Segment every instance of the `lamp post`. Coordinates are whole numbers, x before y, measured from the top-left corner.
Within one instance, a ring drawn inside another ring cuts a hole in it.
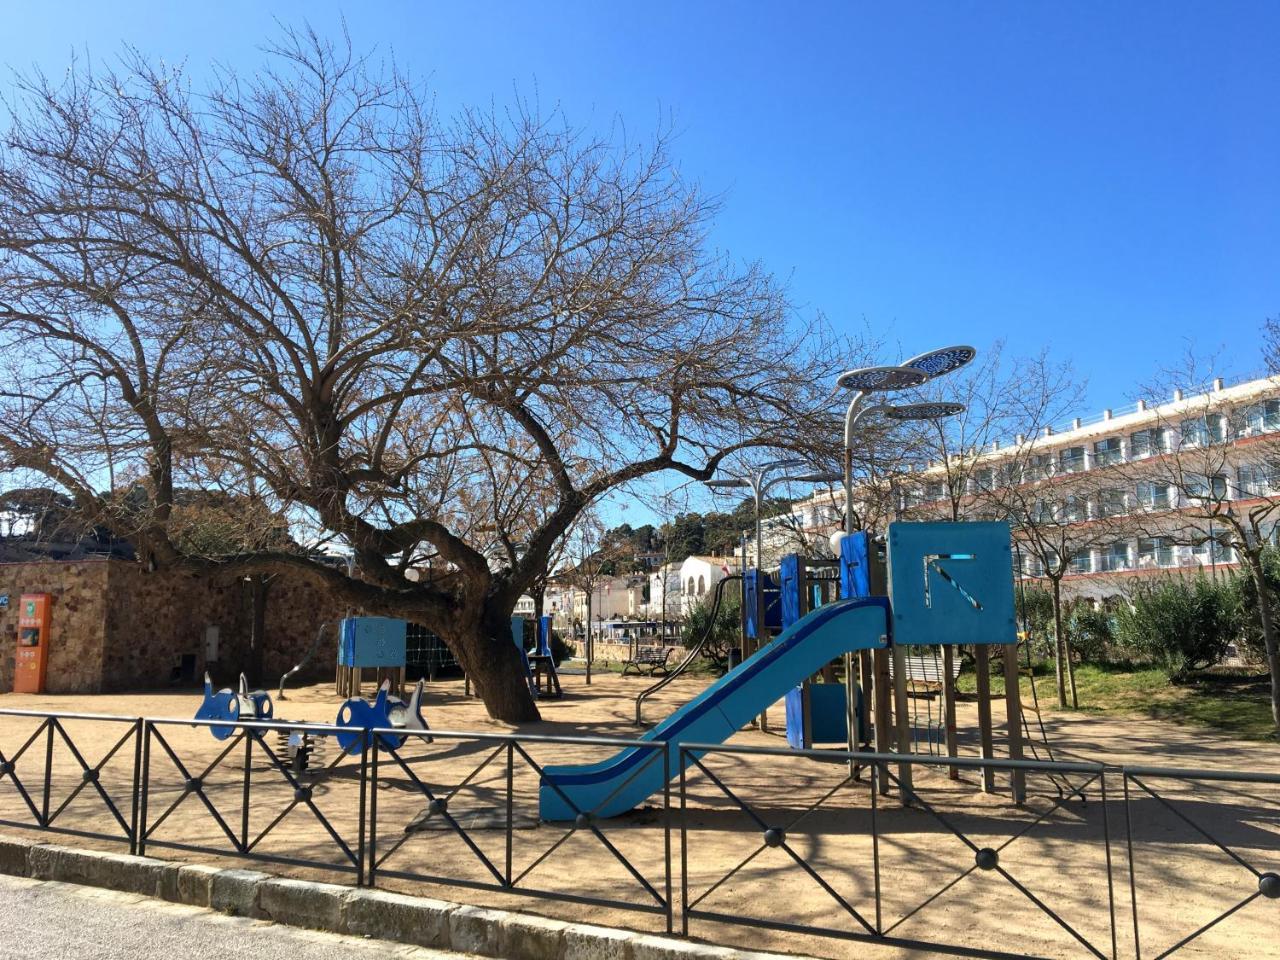
[[[854,432],[864,415],[864,401],[869,394],[910,388],[963,367],[976,356],[976,351],[972,346],[958,345],[930,351],[912,358],[898,366],[861,368],[845,372],[837,378],[837,386],[855,391],[846,410],[844,433],[844,453],[845,534],[853,533],[852,494],[853,443]],[[928,413],[921,408],[915,414],[899,416],[894,419],[930,419]],[[907,408],[888,408],[884,405],[866,409],[867,415],[873,412]],[[913,404],[909,407],[924,408],[925,404]],[[960,411],[952,410],[949,415]]]
[[[965,408],[962,404],[924,403],[898,406],[883,404],[864,409],[865,398],[870,394],[915,387],[965,366],[977,355],[974,347],[957,344],[920,354],[895,367],[869,367],[847,371],[837,379],[837,386],[854,391],[846,410],[843,443],[843,462],[845,509],[845,536],[853,534],[852,486],[854,430],[866,416],[876,413],[901,421],[930,419],[957,414]],[[870,659],[874,659],[875,723],[877,752],[888,752],[888,728],[889,701],[887,688],[888,664],[885,650],[876,650],[872,658],[863,657],[861,662],[865,675],[870,673]],[[856,746],[856,720],[853,681],[852,655],[846,653],[844,660],[847,689],[847,748],[851,754]],[[900,716],[905,713],[904,659],[899,646],[895,650],[899,695],[895,698]],[[904,785],[910,782],[910,768],[902,764],[899,773]],[[906,744],[900,731],[899,750],[906,753]],[[881,791],[887,792],[887,778],[881,777]],[[855,772],[855,763],[850,759],[850,774]],[[869,676],[864,676],[864,687]]]

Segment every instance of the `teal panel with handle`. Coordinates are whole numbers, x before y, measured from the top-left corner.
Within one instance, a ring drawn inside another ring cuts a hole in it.
[[[888,526],[888,560],[894,643],[908,645],[1010,644],[1016,641],[1010,526],[1006,522],[914,523],[898,522]]]

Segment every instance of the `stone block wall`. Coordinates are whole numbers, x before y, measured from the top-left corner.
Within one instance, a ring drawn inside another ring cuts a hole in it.
[[[196,678],[207,668],[218,685],[232,685],[250,661],[252,606],[249,589],[238,576],[197,576],[178,570],[147,571],[140,564],[117,560],[0,564],[0,595],[9,594],[10,606],[0,609],[0,693],[12,690],[19,599],[22,593],[45,592],[52,594],[52,640],[47,685],[50,693],[97,692],[162,688],[170,684],[183,654],[194,655]],[[322,590],[300,577],[285,575],[273,581],[267,599],[262,677],[249,677],[253,684],[270,687],[311,648],[321,623],[345,615]],[[323,642],[300,679],[332,677],[337,634],[326,630]],[[206,663],[205,629],[211,625],[219,627],[218,660]]]
[[[0,691],[12,691],[20,596],[25,593],[48,593],[54,596],[51,612],[51,642],[46,686],[50,693],[102,691],[102,667],[105,629],[108,570],[111,561],[84,561],[75,563],[41,562],[0,565],[0,594],[9,596],[8,607],[0,607]]]

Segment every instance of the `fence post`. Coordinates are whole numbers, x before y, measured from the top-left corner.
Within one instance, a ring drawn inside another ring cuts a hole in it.
[[[138,823],[135,842],[136,854],[140,856],[145,856],[147,832],[147,814],[149,794],[149,778],[150,744],[152,726],[149,720],[142,719],[142,748],[141,771],[139,777],[139,786]]]
[[[676,743],[680,772],[680,838],[681,870],[681,934],[687,937],[689,933],[689,920],[687,911],[688,899],[688,849],[687,826],[687,781],[685,749],[682,744]]]
[[[366,730],[366,749],[372,750],[369,791],[368,847],[366,877],[366,883],[371,888],[376,886],[377,852],[377,818],[379,737],[367,738]]]
[[[672,872],[670,820],[671,816],[670,790],[671,772],[671,741],[665,741],[663,748],[664,782],[663,795],[663,819],[665,882],[665,894],[667,913],[667,934],[672,933],[674,928],[674,916]]]
[[[361,759],[360,764],[358,856],[357,873],[357,886],[364,886],[366,882],[367,860],[366,832],[367,826],[368,759],[368,730],[361,730]]]
[[[135,720],[134,729],[134,751],[130,829],[130,854],[139,855],[139,833],[140,782],[142,755],[143,728],[144,720],[140,717]]]

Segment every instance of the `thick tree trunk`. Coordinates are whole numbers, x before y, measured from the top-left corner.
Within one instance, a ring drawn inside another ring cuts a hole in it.
[[[249,578],[251,609],[249,649],[245,671],[253,685],[262,685],[265,638],[265,623],[269,588],[274,576],[258,574]]]
[[[487,610],[486,615],[475,623],[457,622],[440,634],[452,651],[474,686],[476,694],[481,698],[490,717],[496,720],[516,724],[539,721],[541,717],[530,691],[521,660],[510,633],[510,612]]]
[[[1054,644],[1056,679],[1059,707],[1066,708],[1068,704],[1067,698],[1066,675],[1067,668],[1066,661],[1066,644],[1063,626],[1060,580],[1052,579],[1052,593],[1055,639]]]
[[[1277,731],[1280,731],[1280,643],[1276,635],[1276,626],[1272,612],[1272,598],[1269,584],[1266,577],[1260,553],[1254,552],[1246,552],[1247,562],[1257,590],[1259,604],[1259,614],[1267,663],[1270,677],[1272,715]]]

